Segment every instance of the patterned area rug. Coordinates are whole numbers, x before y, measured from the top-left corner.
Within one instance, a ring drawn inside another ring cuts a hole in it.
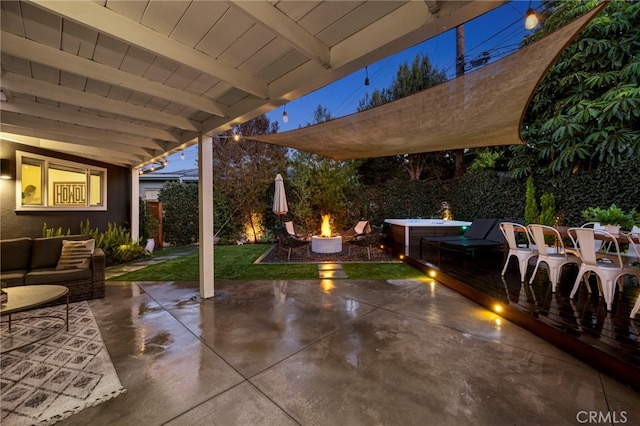
[[[7,318],[3,318],[1,333],[0,378],[1,410],[0,422],[4,426],[14,425],[51,424],[119,395],[125,391],[118,377],[105,346],[94,318],[86,302],[70,303],[69,322],[69,331],[64,330],[65,305],[39,309],[12,315],[12,330],[9,334]],[[13,346],[18,348],[8,352]]]

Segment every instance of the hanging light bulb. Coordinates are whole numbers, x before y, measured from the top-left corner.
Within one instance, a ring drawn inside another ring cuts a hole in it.
[[[183,151],[180,156],[181,160],[185,160],[185,155],[184,151]]]
[[[368,68],[366,65],[365,69],[366,75],[364,83],[365,86],[369,86],[370,85],[370,81],[368,75]]]
[[[529,30],[533,29],[534,28],[538,25],[538,20],[537,16],[535,12],[532,8],[529,8],[526,13],[525,18],[525,28]]]
[[[235,142],[239,142],[241,138],[239,133],[235,132],[234,133],[232,137]]]
[[[284,109],[283,116],[282,114],[282,119],[284,123],[288,123],[289,118],[288,117],[287,113],[286,112],[286,105],[285,103]]]

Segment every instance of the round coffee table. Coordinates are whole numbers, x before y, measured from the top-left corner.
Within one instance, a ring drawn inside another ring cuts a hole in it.
[[[0,316],[8,315],[8,331],[11,332],[12,319],[11,315],[15,313],[25,311],[37,307],[66,296],[66,316],[65,320],[66,330],[69,331],[69,291],[67,287],[56,285],[29,285],[25,286],[21,286],[5,288],[4,290],[8,295],[8,300],[0,305]],[[13,347],[12,351],[19,347]]]

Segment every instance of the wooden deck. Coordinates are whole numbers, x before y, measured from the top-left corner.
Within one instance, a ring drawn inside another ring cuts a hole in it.
[[[599,298],[595,281],[591,282],[592,294],[588,293],[583,284],[573,301],[568,297],[579,269],[571,265],[565,266],[556,294],[552,293],[545,269],[539,271],[532,285],[520,283],[517,262],[513,257],[504,279],[500,275],[504,260],[504,253],[492,251],[471,256],[449,251],[442,251],[440,263],[436,265],[438,257],[434,249],[424,250],[421,257],[418,248],[410,250],[406,261],[426,273],[436,273],[436,280],[454,289],[489,309],[494,310],[497,304],[503,306],[500,315],[552,343],[603,372],[640,391],[640,318],[630,319],[629,314],[640,291],[640,286],[635,278],[626,278],[623,292],[616,292],[612,312],[607,312],[604,300]],[[535,263],[530,263],[526,280],[530,278]],[[403,253],[405,248],[395,247],[396,253]]]

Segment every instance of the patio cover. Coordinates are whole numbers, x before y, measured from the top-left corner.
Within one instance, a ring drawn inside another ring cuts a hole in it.
[[[437,86],[387,104],[327,122],[287,132],[249,137],[254,140],[289,147],[339,160],[343,160],[456,149],[504,145],[523,144],[520,134],[522,120],[535,90],[549,68],[565,48],[581,30],[606,4],[602,4],[545,38],[485,67]]]

